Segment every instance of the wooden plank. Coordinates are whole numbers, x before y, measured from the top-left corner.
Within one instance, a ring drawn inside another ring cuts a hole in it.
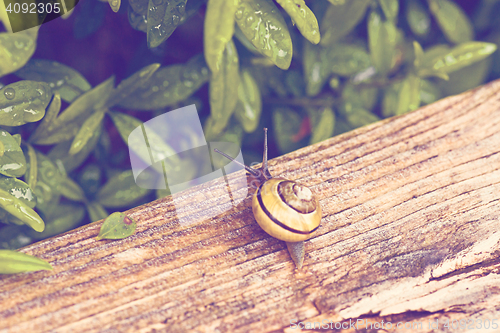
[[[409,331],[424,332],[441,331],[465,331],[489,320],[490,332],[500,321],[500,80],[477,89],[445,99],[406,115],[385,120],[269,161],[272,175],[297,180],[311,187],[320,200],[323,212],[322,224],[313,238],[306,242],[306,257],[302,270],[296,270],[284,243],[266,235],[253,220],[251,209],[251,189],[241,171],[228,175],[232,196],[225,195],[229,185],[222,178],[188,190],[173,198],[165,198],[131,210],[129,214],[138,221],[138,232],[130,238],[114,241],[95,241],[102,221],[26,247],[21,251],[46,259],[54,266],[54,270],[0,277],[0,332],[7,332],[229,332],[297,332],[298,322],[322,324],[325,332],[343,323],[345,332],[354,332],[353,321],[362,328],[384,324],[387,332],[399,332],[403,323]],[[246,199],[233,206],[239,196]],[[465,328],[458,322],[466,319]]]

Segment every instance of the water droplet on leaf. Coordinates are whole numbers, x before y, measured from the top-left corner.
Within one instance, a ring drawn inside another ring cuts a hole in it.
[[[12,88],[6,88],[4,92],[4,96],[9,100],[10,100],[14,99],[15,95],[15,90]]]

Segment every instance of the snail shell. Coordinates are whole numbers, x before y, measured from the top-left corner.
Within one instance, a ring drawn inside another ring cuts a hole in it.
[[[263,230],[275,238],[288,242],[299,242],[309,239],[314,231],[318,228],[321,220],[321,208],[317,199],[309,188],[301,185],[296,182],[287,180],[282,178],[271,178],[260,185],[253,197],[252,204],[253,213],[256,220]]]

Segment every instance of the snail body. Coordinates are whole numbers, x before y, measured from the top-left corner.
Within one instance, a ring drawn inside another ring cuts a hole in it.
[[[321,220],[321,208],[317,199],[309,188],[296,182],[282,178],[273,178],[268,169],[267,158],[267,130],[265,127],[264,153],[262,167],[259,169],[252,169],[234,160],[233,158],[217,149],[214,150],[227,158],[241,165],[249,172],[261,181],[260,186],[254,194],[252,200],[252,208],[253,214],[257,222],[264,231],[273,237],[285,241],[292,258],[299,269],[301,268],[304,257],[304,241],[310,238],[315,230],[318,228]]]

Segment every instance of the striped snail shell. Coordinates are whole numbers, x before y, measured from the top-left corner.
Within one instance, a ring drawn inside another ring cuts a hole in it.
[[[241,164],[228,155],[215,148],[215,151],[244,167],[250,173],[260,180],[261,184],[253,196],[252,203],[252,209],[254,217],[262,229],[271,236],[286,242],[287,246],[292,258],[300,270],[305,255],[304,246],[304,241],[310,238],[312,234],[319,226],[321,219],[321,208],[317,199],[309,188],[296,182],[281,178],[273,178],[268,169],[267,158],[267,129],[263,128],[265,132],[263,161],[261,169],[253,169]]]

